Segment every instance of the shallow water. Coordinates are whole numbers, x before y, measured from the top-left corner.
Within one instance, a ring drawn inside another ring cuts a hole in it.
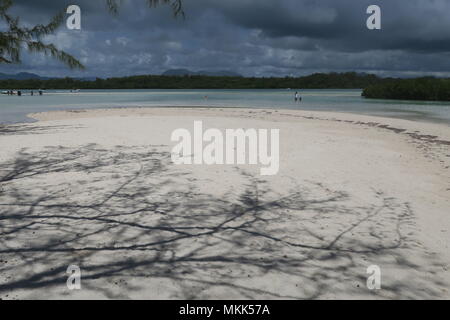
[[[0,95],[0,124],[33,121],[25,116],[30,113],[55,110],[118,107],[151,107],[174,106],[231,107],[290,109],[312,110],[342,112],[391,117],[419,121],[444,123],[450,126],[450,103],[382,100],[371,100],[361,97],[361,90],[300,90],[303,99],[301,103],[294,103],[294,96],[295,90],[83,90],[78,93],[71,93],[67,90],[55,90],[46,92],[43,96],[30,96],[26,90],[22,97],[14,96]]]

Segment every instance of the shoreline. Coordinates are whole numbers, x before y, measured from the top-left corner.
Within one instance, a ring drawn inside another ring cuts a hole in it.
[[[120,116],[124,116],[137,112],[141,115],[150,115],[163,113],[169,115],[173,112],[181,111],[185,112],[187,111],[194,112],[197,110],[210,112],[213,117],[216,111],[218,111],[225,116],[231,116],[242,117],[243,114],[234,114],[240,111],[254,115],[259,112],[280,117],[298,117],[306,119],[326,121],[341,122],[369,127],[382,129],[408,135],[413,138],[439,144],[450,145],[450,127],[443,123],[435,122],[407,120],[407,119],[359,114],[347,112],[337,112],[283,109],[263,108],[227,107],[189,106],[181,107],[176,106],[172,107],[123,107],[86,109],[58,110],[27,114],[27,117],[37,122],[44,121],[77,119],[97,117]],[[10,124],[11,125],[19,125],[23,123]]]
[[[442,125],[355,114],[292,110],[229,108],[120,108],[46,112],[29,115],[39,121],[29,124],[13,125],[0,134],[0,171],[1,175],[0,212],[8,223],[2,232],[8,234],[0,245],[0,260],[9,260],[0,269],[0,298],[34,298],[46,290],[49,298],[168,298],[241,299],[246,297],[265,299],[334,299],[339,298],[386,299],[449,298],[450,224],[448,217],[450,206],[450,128]],[[174,128],[190,128],[194,120],[203,120],[206,126],[216,128],[280,128],[280,174],[262,178],[252,166],[175,166],[170,163],[170,134]],[[89,288],[78,292],[68,292],[58,280],[68,264],[80,263]],[[383,273],[382,290],[374,292],[365,289],[366,267],[379,264]],[[51,281],[36,282],[36,273],[49,277]],[[18,254],[26,256],[32,267],[15,258]]]

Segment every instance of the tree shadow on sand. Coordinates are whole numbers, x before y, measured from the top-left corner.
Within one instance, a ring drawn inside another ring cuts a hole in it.
[[[39,126],[30,123],[26,124],[18,124],[0,125],[0,136],[26,135],[47,134],[51,132],[60,131],[65,131],[71,129],[70,130],[83,128],[81,126],[77,126],[71,125],[73,126],[63,125],[53,125],[51,126],[47,125],[43,125]]]
[[[413,213],[408,204],[400,203],[379,191],[373,191],[373,202],[355,205],[348,193],[328,189],[324,184],[309,182],[292,186],[289,193],[279,194],[267,182],[235,167],[234,174],[240,186],[224,185],[221,195],[200,188],[201,184],[217,182],[200,181],[186,169],[178,169],[171,164],[170,155],[163,147],[145,148],[116,147],[108,150],[93,144],[79,149],[49,147],[39,152],[20,151],[14,159],[0,164],[0,295],[10,297],[43,298],[73,294],[66,289],[67,267],[73,264],[81,266],[83,291],[105,298],[133,298],[138,291],[145,298],[192,299],[205,298],[251,299],[360,297],[365,298],[431,298],[440,296],[444,286],[433,273],[438,260],[413,240],[414,228]],[[379,265],[383,272],[383,288],[375,292],[366,288],[366,268],[373,263]]]

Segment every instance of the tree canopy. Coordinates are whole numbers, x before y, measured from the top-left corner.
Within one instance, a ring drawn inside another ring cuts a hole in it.
[[[382,99],[420,100],[427,101],[450,101],[450,79],[443,79],[428,77],[421,77],[423,78],[409,79],[387,79],[381,82],[372,84],[364,89],[363,96],[367,98]]]

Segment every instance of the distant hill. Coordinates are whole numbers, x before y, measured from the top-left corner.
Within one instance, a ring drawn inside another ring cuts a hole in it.
[[[231,71],[223,71],[225,70],[217,71],[199,71],[197,72],[191,71],[187,69],[172,69],[168,70],[161,75],[166,76],[182,76],[189,75],[204,76],[208,76],[215,77],[213,76],[226,77],[241,77],[243,76],[239,74]]]
[[[84,77],[80,78],[74,78],[75,80],[84,81],[94,81],[99,77]]]
[[[45,80],[52,79],[47,77],[42,77],[32,73],[22,72],[20,73],[14,74],[10,74],[0,73],[0,80],[29,80],[34,79],[41,80]]]
[[[222,70],[223,71],[200,71],[196,72],[185,69],[169,69],[161,75],[166,76],[178,76],[193,75],[198,76],[221,77],[242,77],[242,75],[234,72]],[[22,73],[12,74],[0,73],[0,80],[42,80],[63,79],[56,77],[45,77],[32,73],[24,72],[20,72]],[[80,81],[95,81],[97,77],[88,77],[76,78],[72,78]]]
[[[0,80],[45,80],[60,79],[62,78],[52,77],[45,77],[32,73],[22,72],[20,73],[14,74],[10,74],[0,73]],[[97,77],[86,77],[82,78],[74,78],[75,80],[84,81],[95,81]]]

